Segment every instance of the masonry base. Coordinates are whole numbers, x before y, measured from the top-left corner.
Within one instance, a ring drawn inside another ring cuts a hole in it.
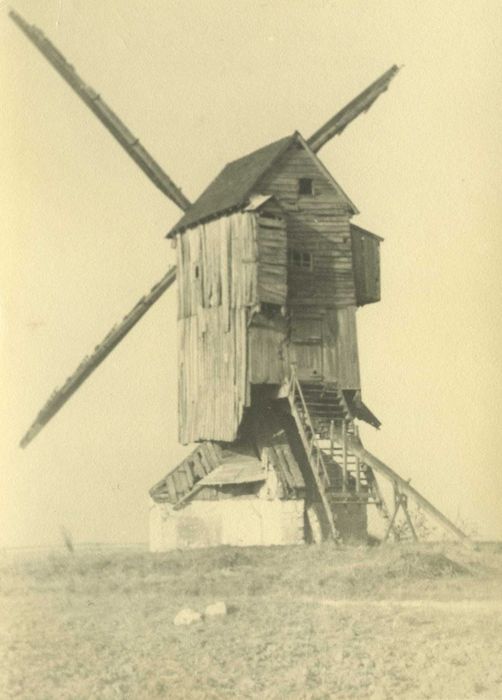
[[[195,500],[180,510],[174,510],[170,504],[153,502],[150,511],[150,551],[161,552],[169,550],[208,547],[222,545],[244,546],[261,545],[283,545],[300,544],[304,542],[304,500],[266,500],[254,497],[237,497],[228,500],[200,501]]]

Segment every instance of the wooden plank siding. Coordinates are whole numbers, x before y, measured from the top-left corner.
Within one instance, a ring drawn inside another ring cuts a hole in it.
[[[214,308],[204,309],[197,315],[180,319],[178,323],[179,351],[178,357],[179,369],[179,431],[181,444],[204,440],[218,440],[230,442],[235,439],[244,408],[249,402],[247,367],[247,324],[248,310],[244,307],[229,310],[221,305]]]
[[[283,343],[285,331],[276,326],[263,324],[249,332],[247,328],[261,303],[285,305],[287,290],[286,241],[285,224],[278,218],[262,217],[259,212],[237,212],[192,228],[177,236],[178,274],[179,283],[178,294],[179,438],[183,444],[203,440],[231,441],[235,439],[245,405],[249,405],[250,381],[281,381],[283,374],[278,348]],[[250,355],[255,360],[256,368],[249,359]],[[276,358],[275,362],[267,362],[269,357]]]
[[[282,349],[284,371],[288,372],[291,361],[301,365],[306,376],[337,382],[341,389],[360,389],[360,378],[356,326],[356,291],[353,266],[353,252],[350,219],[352,212],[344,194],[324,173],[305,149],[293,144],[257,185],[260,192],[274,195],[285,212],[288,250],[311,254],[312,268],[303,268],[288,260],[288,293],[287,302],[290,321],[288,332],[288,345]],[[320,323],[321,330],[318,342],[294,337],[295,319],[301,319],[304,326],[309,318],[315,323]],[[312,195],[299,195],[299,178],[312,179]],[[257,373],[258,379],[266,375]]]
[[[379,237],[356,226],[352,225],[351,230],[352,248],[354,264],[354,275],[356,290],[356,296],[357,304],[361,306],[365,304],[372,303],[380,301],[381,296],[380,281],[380,245],[381,239]]]
[[[284,219],[274,218],[262,215],[256,218],[257,228],[256,236],[257,240],[257,301],[282,306],[286,304],[288,287],[287,282],[287,242],[286,225]]]
[[[360,389],[355,317],[356,299],[350,217],[354,210],[345,194],[301,144],[295,142],[256,184],[254,201],[244,210],[226,214],[177,234],[178,271],[179,379],[179,435],[182,443],[210,440],[235,441],[245,406],[250,406],[251,384],[281,384],[288,375],[291,361],[297,360],[301,347],[290,339],[291,323],[297,316],[320,318],[322,331],[317,347],[303,343],[303,359],[308,375],[335,382],[343,389]],[[300,178],[312,179],[313,194],[299,195]],[[288,259],[288,250],[307,254],[305,258],[300,257]],[[314,372],[308,374],[309,363],[316,366]]]
[[[274,195],[285,211],[288,245],[289,250],[305,251],[312,254],[313,264],[310,271],[288,264],[288,306],[305,305],[333,308],[356,304],[355,289],[352,265],[352,252],[349,217],[351,213],[345,197],[326,176],[305,149],[293,144],[256,186],[260,192]],[[299,178],[310,178],[313,183],[313,195],[298,195]]]
[[[196,315],[200,315],[202,310],[223,306],[227,309],[253,305],[257,298],[257,252],[255,215],[250,213],[238,213],[203,224],[177,235],[178,279],[178,318],[186,318]]]
[[[286,346],[288,330],[287,319],[278,311],[277,313],[269,317],[263,313],[257,313],[253,315],[248,331],[249,369],[249,381],[254,384],[281,384],[289,372],[289,365],[287,361]]]
[[[358,350],[356,315],[356,306],[350,306],[338,309],[328,309],[323,317],[323,369],[325,381],[335,381],[340,389],[361,389]]]
[[[340,389],[361,389],[357,337],[356,306],[349,306],[336,309],[321,309],[314,307],[303,308],[297,307],[291,311],[289,341],[286,364],[295,362],[300,380],[317,379],[326,382],[335,382]]]

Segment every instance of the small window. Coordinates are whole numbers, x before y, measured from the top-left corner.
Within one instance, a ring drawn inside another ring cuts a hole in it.
[[[313,258],[312,253],[305,251],[301,251],[293,249],[289,249],[288,255],[289,261],[291,265],[307,270],[313,270]]]
[[[310,178],[300,178],[298,182],[298,191],[299,195],[308,196],[313,196],[313,180]]]

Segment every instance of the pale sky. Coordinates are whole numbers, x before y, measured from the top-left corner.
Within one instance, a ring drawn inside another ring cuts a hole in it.
[[[382,302],[358,311],[363,397],[383,423],[382,430],[364,429],[363,442],[452,518],[474,523],[484,537],[501,538],[502,375],[500,365],[502,298],[501,189],[502,5],[498,0],[454,1],[205,0],[12,0],[13,8],[40,27],[135,133],[190,199],[195,198],[225,163],[298,129],[306,138],[342,106],[394,63],[405,66],[372,109],[321,150],[320,157],[362,213],[353,220],[382,236]],[[2,461],[0,505],[0,546],[59,544],[61,525],[79,541],[134,542],[147,541],[148,491],[187,450],[177,444],[175,289],[168,292],[25,451],[16,445],[40,407],[108,331],[161,276],[175,258],[163,235],[179,218],[178,209],[157,190],[9,19],[5,4],[0,11],[1,149],[0,184],[1,218],[0,261]]]

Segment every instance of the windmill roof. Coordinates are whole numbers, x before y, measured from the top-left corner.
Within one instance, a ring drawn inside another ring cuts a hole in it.
[[[188,209],[183,216],[167,235],[168,238],[196,224],[214,217],[215,215],[234,210],[246,203],[253,188],[257,181],[269,168],[279,155],[283,153],[296,138],[296,133],[272,143],[234,161],[226,165],[219,174]]]

